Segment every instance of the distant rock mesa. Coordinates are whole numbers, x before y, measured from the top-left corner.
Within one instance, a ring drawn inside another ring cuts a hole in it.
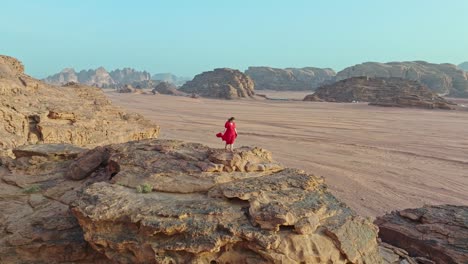
[[[254,96],[254,83],[250,77],[237,70],[226,68],[220,68],[212,71],[202,73],[198,75],[191,81],[184,84],[179,90],[186,93],[196,94],[205,97],[223,99],[229,99],[248,98]]]
[[[260,90],[276,90],[280,91],[295,90],[299,91],[308,90],[313,90],[323,84],[323,83],[333,81],[336,74],[332,69],[324,69],[311,67],[299,68],[292,68],[280,69],[268,67],[249,67],[245,72],[245,74],[252,78],[255,84],[255,89]]]
[[[425,86],[415,81],[398,78],[380,78],[358,77],[353,77],[328,85],[323,86],[317,89],[314,94],[309,95],[304,98],[304,101],[348,102],[368,102],[372,105],[385,106],[408,107],[414,107],[432,109],[438,108],[441,109],[452,109],[454,104],[444,99],[431,91]]]
[[[383,77],[387,78],[394,77],[418,81],[440,95],[444,95],[456,97],[468,97],[468,74],[466,73],[455,65],[446,63],[444,64],[435,64],[422,61],[412,61],[410,62],[393,62],[385,63],[367,62],[349,67],[337,73],[336,77],[336,81],[338,81],[352,77],[366,76],[369,77]]]

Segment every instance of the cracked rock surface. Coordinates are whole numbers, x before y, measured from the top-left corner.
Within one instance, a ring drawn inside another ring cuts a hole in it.
[[[73,181],[65,179],[65,174],[74,159],[81,153],[86,153],[87,150],[65,144],[41,144],[26,146],[13,151],[21,154],[15,159],[4,157],[0,159],[0,263],[4,264],[29,263],[113,263],[94,250],[84,239],[82,230],[69,208],[69,204],[77,198],[77,191],[83,187],[101,179],[92,176],[81,181]]]
[[[95,250],[120,263],[350,263],[381,263],[377,241],[377,228],[369,221],[360,217],[329,193],[321,178],[293,169],[285,169],[272,161],[270,153],[262,149],[242,147],[233,153],[212,149],[199,144],[160,140],[145,140],[108,146],[111,161],[119,165],[119,169],[110,182],[97,182],[85,188],[72,206],[72,210],[84,232],[84,237]],[[135,186],[149,183],[154,189],[149,193],[138,193]]]
[[[413,257],[426,258],[437,263],[468,263],[468,206],[442,205],[436,206],[426,206],[421,208],[407,209],[390,213],[378,218],[375,222],[380,228],[379,236],[384,242],[391,244],[405,250]]]

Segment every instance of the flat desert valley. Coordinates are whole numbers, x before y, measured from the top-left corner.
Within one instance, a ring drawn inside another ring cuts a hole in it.
[[[247,145],[261,147],[271,151],[274,159],[285,166],[303,169],[312,174],[324,177],[332,193],[361,214],[367,216],[381,215],[392,210],[419,207],[425,204],[457,204],[468,205],[468,111],[423,110],[419,109],[374,107],[366,104],[326,103],[274,100],[218,100],[202,98],[195,99],[165,95],[124,94],[108,91],[107,95],[116,104],[130,111],[139,113],[161,125],[161,138],[203,143],[211,147],[223,148],[224,144],[214,135],[224,130],[224,122],[231,116],[235,117],[239,134],[236,147]],[[302,98],[306,93],[282,92],[260,92],[272,98]]]

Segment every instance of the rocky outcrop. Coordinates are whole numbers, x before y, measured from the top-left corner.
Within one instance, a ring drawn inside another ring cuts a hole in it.
[[[463,70],[466,71],[468,71],[468,62],[464,62],[460,64],[459,63],[458,67]]]
[[[367,220],[361,218],[329,193],[322,179],[298,170],[283,168],[272,161],[270,152],[257,148],[239,148],[234,153],[209,148],[203,145],[176,141],[146,140],[138,142],[108,146],[111,154],[110,160],[119,163],[119,171],[110,182],[95,183],[86,188],[74,204],[72,210],[83,229],[85,238],[95,250],[120,263],[328,263],[381,263],[376,237],[377,229]],[[139,193],[145,184],[149,193]]]
[[[120,93],[135,93],[136,91],[136,90],[133,86],[126,84],[128,85],[123,85],[123,86],[116,89],[117,92]]]
[[[204,97],[227,99],[248,98],[254,96],[254,83],[250,77],[237,70],[225,68],[220,68],[213,71],[205,72],[196,76],[193,80],[184,84],[179,90],[186,93],[194,93]]]
[[[431,91],[425,86],[415,81],[398,78],[380,78],[358,77],[353,77],[328,85],[323,86],[317,89],[314,94],[309,95],[304,98],[304,101],[350,102],[370,102],[371,105],[386,106],[409,107],[414,107],[432,109],[452,109],[454,104],[444,99]]]
[[[152,76],[152,79],[155,80],[163,82],[167,82],[177,86],[177,87],[181,86],[191,79],[192,78],[184,77],[176,76],[176,75],[169,73],[157,73]]]
[[[18,60],[15,58],[9,56],[1,55],[0,56],[0,78],[5,78],[19,76],[24,73],[24,67],[22,63]]]
[[[73,68],[67,68],[58,73],[43,79],[43,81],[49,84],[57,86],[61,86],[67,83],[72,82],[80,83],[84,85],[105,88],[118,88],[128,84],[142,83],[151,79],[151,74],[145,71],[140,71],[130,68],[117,69],[110,72],[108,72],[102,67],[95,69],[83,70],[77,73]]]
[[[52,85],[60,86],[69,83],[79,83],[78,75],[74,69],[72,68],[65,68],[60,72],[56,74],[49,76],[43,80],[43,81]]]
[[[81,188],[94,182],[108,179],[91,176],[81,181],[68,180],[65,175],[74,159],[87,150],[64,144],[41,144],[25,146],[14,150],[17,157],[15,160],[6,157],[0,158],[0,263],[5,264],[30,263],[113,263],[103,255],[95,251],[84,239],[83,232],[74,216],[69,209],[69,204],[77,198],[77,193]],[[103,166],[96,170],[106,170]],[[86,153],[84,156],[89,157]]]
[[[24,74],[19,62],[10,63],[2,57],[0,68],[4,74],[0,78],[0,135],[0,154],[6,154],[11,149],[25,144],[48,143],[69,143],[81,146],[94,146],[140,139],[157,137],[159,133],[159,127],[139,115],[126,113],[121,109],[112,105],[100,89],[73,84],[67,87],[56,88],[34,79]]]
[[[111,86],[111,85],[115,84],[114,80],[112,78],[105,68],[101,67],[98,68],[94,70],[90,69],[91,70],[84,70],[80,71],[77,75],[78,77],[78,81],[82,84],[90,86],[101,87]]]
[[[422,208],[408,209],[400,211],[396,211],[378,218],[375,222],[379,227],[379,237],[385,242],[401,248],[407,251],[411,256],[429,259],[436,263],[445,263],[449,264],[462,263],[467,263],[468,257],[468,206],[441,205],[439,206],[426,206]]]
[[[462,70],[455,65],[451,64],[435,64],[422,61],[414,61],[410,62],[396,62],[384,63],[368,62],[349,67],[337,73],[336,77],[336,81],[338,81],[352,77],[364,76],[371,77],[395,77],[418,81],[426,86],[438,94],[456,97],[468,97],[468,75]]]
[[[152,91],[153,94],[160,94],[173,95],[182,96],[187,95],[183,92],[179,91],[175,85],[171,83],[163,81],[157,85],[156,85]]]
[[[325,69],[309,67],[303,68],[291,68],[281,69],[266,67],[250,67],[244,72],[254,81],[256,90],[261,90],[265,89],[270,90],[278,90],[282,91],[289,90],[313,90],[323,84],[325,82],[333,81],[336,74],[332,69]]]
[[[124,68],[121,70],[122,69],[117,69],[110,72],[110,75],[115,83],[118,84],[130,84],[135,82],[139,82],[146,81],[151,79],[151,74],[145,71],[136,71],[135,69],[131,68]]]

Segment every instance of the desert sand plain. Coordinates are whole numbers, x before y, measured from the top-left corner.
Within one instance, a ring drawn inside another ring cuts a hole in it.
[[[133,112],[137,112],[161,125],[161,138],[203,143],[212,147],[225,147],[215,134],[223,130],[225,119],[235,115],[239,136],[235,146],[253,145],[268,149],[273,153],[273,158],[286,166],[303,169],[313,174],[324,177],[331,192],[363,216],[377,216],[396,209],[419,207],[425,204],[459,204],[468,205],[468,111],[425,110],[402,108],[387,108],[371,106],[362,103],[350,104],[271,100],[234,100],[230,101],[201,98],[196,99],[164,95],[124,94],[108,91],[107,95],[115,103]],[[306,92],[282,92],[260,91],[272,98],[303,98]]]

